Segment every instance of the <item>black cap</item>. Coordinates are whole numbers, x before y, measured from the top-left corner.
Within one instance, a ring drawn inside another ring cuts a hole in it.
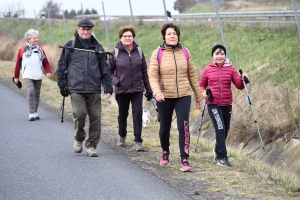
[[[94,25],[91,21],[87,19],[84,19],[78,22],[78,27],[94,27]]]
[[[222,45],[218,44],[216,45],[212,48],[212,55],[213,57],[213,53],[218,49],[222,49],[224,52],[226,57],[226,48]]]

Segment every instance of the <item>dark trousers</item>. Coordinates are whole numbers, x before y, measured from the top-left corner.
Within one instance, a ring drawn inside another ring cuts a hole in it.
[[[175,108],[177,119],[177,126],[179,134],[179,141],[180,155],[182,160],[189,157],[190,138],[189,125],[189,117],[191,102],[191,97],[189,96],[179,98],[167,98],[162,102],[157,102],[158,111],[160,116],[160,127],[159,134],[161,146],[163,150],[170,153],[169,149],[170,143],[170,132],[173,112]]]
[[[217,154],[222,158],[227,158],[226,140],[230,127],[231,114],[232,110],[232,105],[226,106],[208,105],[208,112],[213,123],[214,129],[215,129],[216,139],[216,145],[215,149]]]
[[[86,136],[86,133],[84,129],[85,125],[86,117],[88,114],[89,118],[89,136],[85,143],[86,148],[92,148],[90,147],[96,148],[100,140],[101,128],[101,100],[100,93],[93,93],[89,94],[85,93],[86,94],[78,93],[71,93],[71,101],[73,112],[75,127],[74,139],[81,142],[85,140]]]
[[[143,93],[141,92],[136,92],[138,93],[118,94],[116,95],[116,99],[118,104],[119,110],[118,120],[119,126],[119,135],[122,137],[126,137],[127,133],[127,118],[129,113],[129,109],[130,103],[131,101],[134,132],[135,139],[133,140],[136,142],[141,142],[143,141],[141,137],[142,133],[142,118],[143,110],[142,106],[143,102]]]

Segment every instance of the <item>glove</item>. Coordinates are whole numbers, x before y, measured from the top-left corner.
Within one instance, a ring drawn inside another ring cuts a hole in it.
[[[62,87],[60,87],[60,92],[62,96],[67,97],[69,96],[69,92],[68,88]]]
[[[152,98],[154,98],[153,95],[153,93],[145,93],[145,97],[147,98],[147,101],[151,101]]]

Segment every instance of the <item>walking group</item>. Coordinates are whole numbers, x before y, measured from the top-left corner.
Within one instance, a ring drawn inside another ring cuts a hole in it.
[[[215,130],[216,142],[213,152],[215,163],[224,166],[231,166],[227,155],[226,140],[230,126],[232,107],[232,93],[231,88],[232,82],[237,89],[244,89],[245,85],[243,81],[248,77],[245,73],[238,74],[231,62],[226,59],[226,48],[221,44],[213,45],[211,52],[212,60],[204,69],[198,79],[190,51],[180,43],[180,29],[172,23],[166,23],[161,28],[162,43],[152,52],[149,67],[142,50],[134,40],[136,35],[134,27],[130,26],[121,26],[118,31],[119,41],[112,52],[106,52],[93,34],[94,25],[89,19],[84,19],[78,22],[74,39],[67,42],[64,46],[61,53],[56,71],[60,92],[63,97],[70,96],[75,129],[73,149],[75,153],[81,153],[83,149],[83,142],[87,150],[87,155],[91,157],[99,156],[96,149],[100,140],[101,128],[101,94],[102,90],[107,100],[114,92],[118,108],[118,131],[119,137],[115,145],[122,147],[126,147],[127,121],[130,105],[132,112],[132,120],[134,132],[134,150],[141,152],[145,151],[142,135],[143,98],[144,94],[148,100],[155,99],[160,120],[159,136],[162,154],[159,164],[166,167],[170,162],[170,138],[173,113],[175,110],[179,137],[180,163],[180,170],[187,173],[192,171],[188,161],[190,153],[190,137],[189,116],[193,98],[196,102],[196,109],[200,109],[203,99],[207,105],[208,111]],[[26,45],[22,46],[18,53],[14,74],[13,81],[18,87],[22,87],[19,77],[21,73],[26,86],[29,111],[29,121],[39,120],[38,110],[43,74],[43,69],[49,78],[51,74],[51,68],[45,52],[42,47],[38,45],[39,34],[37,30],[30,29],[25,33]],[[88,133],[84,130],[87,117],[88,115]],[[111,55],[107,61],[107,55]]]

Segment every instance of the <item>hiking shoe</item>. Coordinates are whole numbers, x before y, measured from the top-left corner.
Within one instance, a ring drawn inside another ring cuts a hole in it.
[[[217,164],[221,166],[226,166],[231,167],[232,166],[228,160],[228,158],[222,158],[217,160]]]
[[[35,113],[30,113],[29,116],[29,121],[35,121],[36,117],[35,119]]]
[[[216,151],[215,148],[213,149],[214,161],[217,162],[219,158],[219,156]]]
[[[169,153],[167,151],[163,151],[162,154],[161,160],[160,161],[160,165],[165,166],[169,164]]]
[[[134,142],[134,148],[137,152],[141,151],[144,151],[145,150],[141,142]]]
[[[35,120],[39,120],[40,118],[37,112],[33,113],[35,114]]]
[[[88,148],[87,149],[87,155],[90,157],[98,157],[98,155],[96,149],[92,147]]]
[[[126,146],[125,141],[126,137],[119,137],[119,138],[117,142],[117,146],[120,146],[125,147]]]
[[[192,170],[192,168],[190,167],[187,159],[184,159],[180,165],[180,170],[184,172],[191,172]]]
[[[82,142],[77,141],[75,140],[74,144],[73,149],[75,153],[81,153],[82,151]]]

